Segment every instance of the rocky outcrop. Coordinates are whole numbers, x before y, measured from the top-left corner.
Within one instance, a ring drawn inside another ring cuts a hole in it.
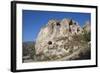
[[[86,44],[89,42],[86,42],[82,39],[81,39],[80,35],[84,34],[83,33],[83,28],[80,27],[78,23],[78,22],[75,21],[71,19],[67,19],[65,18],[61,20],[50,20],[45,27],[42,28],[39,33],[37,37],[35,47],[37,58],[37,60],[44,60],[42,61],[46,60],[44,61],[48,60],[46,61],[51,60],[69,60],[79,58],[80,53],[82,53],[82,54],[86,52],[88,51],[86,50],[91,50],[87,48],[90,46]]]
[[[89,21],[86,21],[85,25],[83,27],[84,30],[88,32],[92,31],[91,30],[91,25]]]

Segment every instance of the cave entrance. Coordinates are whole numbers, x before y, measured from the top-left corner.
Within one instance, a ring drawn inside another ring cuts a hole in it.
[[[49,41],[48,44],[51,45],[52,43],[52,41]]]
[[[58,26],[60,26],[60,23],[55,24]]]

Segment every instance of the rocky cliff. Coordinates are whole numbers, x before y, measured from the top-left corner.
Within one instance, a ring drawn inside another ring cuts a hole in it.
[[[84,30],[85,28],[87,32],[89,30],[87,29],[91,26],[89,25],[88,27],[88,22],[85,27],[84,25],[84,29],[79,26],[78,22],[75,21],[71,19],[67,19],[65,18],[61,20],[49,20],[49,21],[46,25],[45,27],[41,28],[41,29],[37,37],[35,47],[36,52],[37,60],[45,61],[56,60],[66,60],[81,59],[88,59],[90,58],[90,41],[83,40],[85,39],[84,36]],[[84,58],[83,57],[84,55],[88,56],[86,55],[88,54],[89,56]]]

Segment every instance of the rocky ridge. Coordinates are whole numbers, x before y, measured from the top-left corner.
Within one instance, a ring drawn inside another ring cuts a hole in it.
[[[85,34],[84,30],[86,30],[86,32],[90,32],[90,26],[88,22],[84,27],[85,28],[81,28],[78,23],[78,22],[75,21],[71,19],[67,19],[65,18],[59,21],[60,20],[49,20],[49,21],[46,25],[45,27],[41,28],[41,29],[38,35],[36,40],[35,47],[36,52],[37,60],[46,61],[57,60],[61,61],[59,60],[67,60],[82,59],[82,56],[86,55],[87,56],[88,53],[89,57],[87,58],[86,56],[84,59],[89,59],[90,57],[90,41],[83,40],[85,39],[84,36],[84,32]]]

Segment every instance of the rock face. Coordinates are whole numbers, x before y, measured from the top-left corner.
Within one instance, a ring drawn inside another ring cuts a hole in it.
[[[92,31],[91,30],[91,25],[89,21],[87,21],[83,27],[84,30],[88,32]]]
[[[69,60],[79,58],[79,56],[82,52],[82,54],[88,50],[89,50],[91,49],[86,49],[90,46],[86,44],[89,42],[86,42],[82,39],[81,41],[80,35],[84,34],[83,33],[83,28],[80,27],[78,23],[78,22],[75,21],[71,19],[67,19],[65,18],[59,21],[60,20],[49,20],[49,21],[45,27],[41,28],[41,29],[36,40],[35,49],[36,50],[37,60],[41,60],[45,61],[52,60]]]

